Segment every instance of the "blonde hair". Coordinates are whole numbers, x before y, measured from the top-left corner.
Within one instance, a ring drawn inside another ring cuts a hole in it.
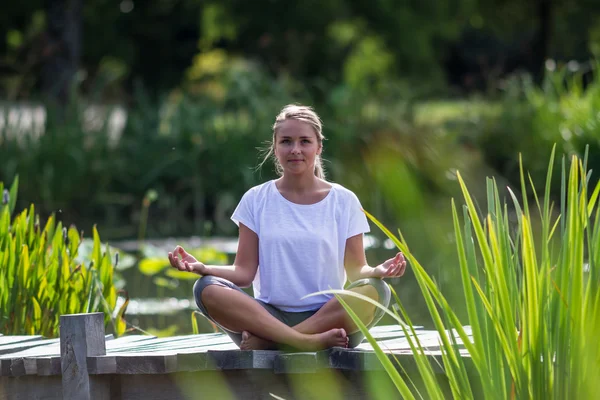
[[[276,134],[280,126],[284,121],[292,119],[308,123],[314,129],[318,143],[322,146],[325,138],[322,132],[322,122],[320,118],[310,106],[306,106],[293,104],[289,104],[284,107],[277,116],[272,127],[272,139],[268,144],[269,147],[265,150],[265,155],[259,166],[260,167],[271,157],[273,158],[276,171],[280,176],[283,175],[283,167],[274,155],[276,139]],[[321,156],[317,155],[315,159],[315,166],[314,173],[318,178],[325,179],[325,173]]]

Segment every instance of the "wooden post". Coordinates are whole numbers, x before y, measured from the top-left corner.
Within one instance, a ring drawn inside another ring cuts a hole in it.
[[[87,356],[95,356],[106,355],[104,323],[104,313],[90,313],[87,314],[60,315],[60,344],[63,399],[100,400],[109,399],[110,389],[102,377],[89,376],[87,365]]]

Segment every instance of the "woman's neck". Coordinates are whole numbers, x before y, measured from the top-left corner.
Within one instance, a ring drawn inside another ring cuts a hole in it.
[[[319,188],[321,181],[317,176],[313,174],[309,175],[284,175],[278,179],[278,189],[298,193],[303,193],[312,191],[315,189]]]

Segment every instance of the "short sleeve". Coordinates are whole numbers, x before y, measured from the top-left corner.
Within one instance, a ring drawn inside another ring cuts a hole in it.
[[[254,211],[255,207],[255,192],[251,189],[245,193],[234,211],[231,217],[232,221],[238,225],[241,223],[248,227],[249,229],[258,234],[258,228],[255,222],[255,215]]]
[[[362,209],[362,206],[359,200],[355,194],[351,192],[351,196],[348,196],[348,201],[347,208],[349,213],[348,218],[348,230],[345,238],[349,238],[359,234],[364,233],[370,232],[370,229],[367,218],[365,214]]]

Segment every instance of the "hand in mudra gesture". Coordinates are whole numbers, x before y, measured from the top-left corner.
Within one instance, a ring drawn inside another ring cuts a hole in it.
[[[382,278],[390,278],[401,277],[405,273],[406,267],[406,261],[404,256],[402,252],[398,252],[395,257],[387,260],[380,265],[375,268],[375,276]]]
[[[205,270],[205,265],[190,254],[185,251],[181,246],[177,246],[173,252],[169,252],[168,256],[171,266],[181,271],[193,272],[198,274],[203,275]]]

